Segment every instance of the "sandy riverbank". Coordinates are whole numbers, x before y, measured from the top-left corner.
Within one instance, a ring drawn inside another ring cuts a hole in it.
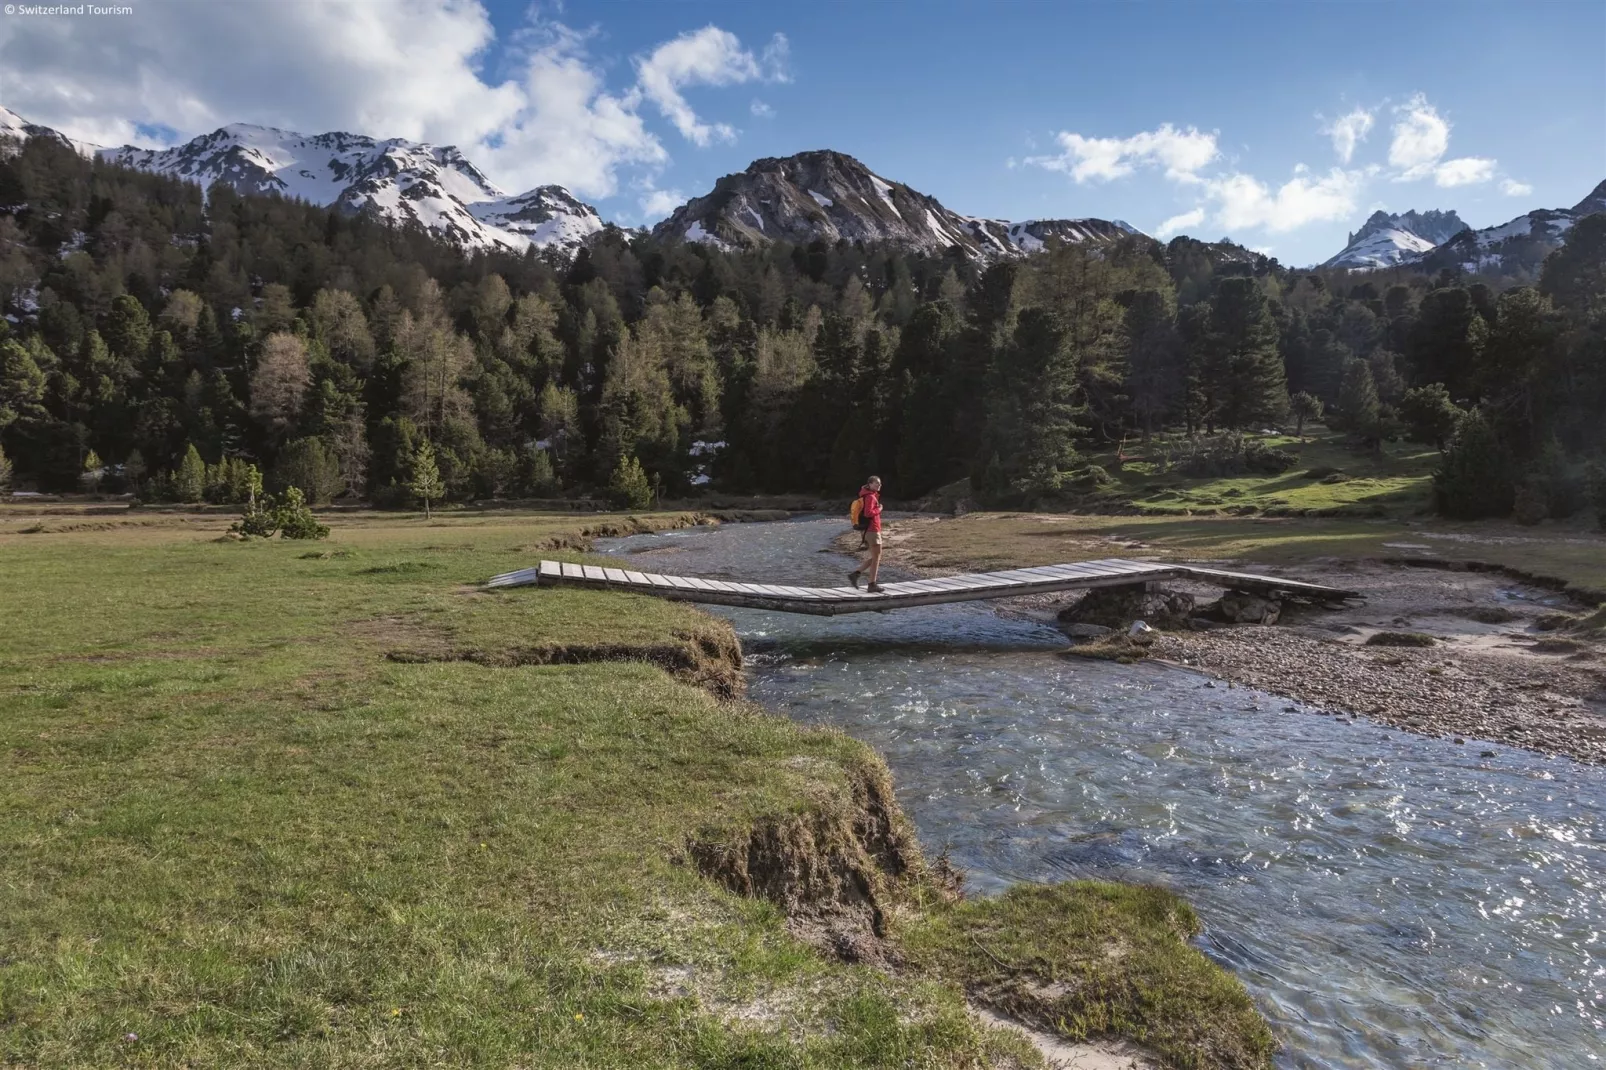
[[[1265,567],[1267,571],[1363,592],[1364,603],[1336,610],[1290,605],[1276,626],[1243,625],[1163,634],[1151,648],[1154,656],[1206,671],[1216,677],[1297,700],[1289,711],[1314,708],[1326,714],[1360,715],[1400,729],[1476,743],[1488,740],[1594,763],[1606,763],[1606,643],[1599,638],[1544,629],[1559,614],[1583,615],[1589,609],[1555,592],[1515,581],[1499,573],[1320,558]],[[890,565],[930,575],[964,571],[968,565],[946,553],[939,564],[927,550],[933,533],[947,521],[918,518],[890,526],[884,560]],[[1079,595],[1012,600],[1003,610],[1051,618]],[[1369,647],[1366,640],[1383,630],[1432,636],[1432,647]],[[1150,546],[1131,538],[1109,546],[1103,553],[1141,560]],[[1182,587],[1205,599],[1212,589]],[[1225,563],[1246,568],[1255,562],[1241,559]],[[1066,560],[1088,556],[1074,551]]]

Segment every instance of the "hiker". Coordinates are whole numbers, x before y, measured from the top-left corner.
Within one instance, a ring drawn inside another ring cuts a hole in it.
[[[871,593],[880,593],[884,590],[877,582],[879,563],[883,546],[880,495],[882,482],[878,476],[871,475],[861,490],[855,505],[854,516],[855,524],[861,531],[869,550],[869,557],[865,566],[850,573],[849,578],[854,587],[858,588],[861,575],[868,579],[867,590]]]

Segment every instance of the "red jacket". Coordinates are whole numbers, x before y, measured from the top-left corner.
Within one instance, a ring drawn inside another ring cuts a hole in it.
[[[872,532],[878,532],[882,530],[881,514],[882,508],[879,498],[879,494],[868,486],[863,486],[858,494],[862,500],[861,517],[868,519],[867,531]]]

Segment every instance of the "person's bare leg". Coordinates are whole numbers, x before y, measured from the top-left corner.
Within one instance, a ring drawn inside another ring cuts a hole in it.
[[[870,586],[877,585],[879,563],[882,551],[882,545],[879,535],[872,543],[870,549],[870,555],[867,565],[863,570]]]

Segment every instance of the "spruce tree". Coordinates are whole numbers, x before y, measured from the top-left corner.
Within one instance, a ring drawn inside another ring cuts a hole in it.
[[[1356,436],[1369,445],[1379,445],[1381,440],[1382,410],[1370,366],[1367,361],[1353,356],[1345,365],[1341,385],[1338,411],[1340,415],[1342,429]]]
[[[189,444],[173,481],[173,494],[177,501],[188,503],[200,502],[204,496],[206,467],[195,445]]]
[[[1432,479],[1435,508],[1443,516],[1470,520],[1509,515],[1513,509],[1516,487],[1513,463],[1509,452],[1481,411],[1473,410],[1463,417]]]
[[[431,502],[443,498],[445,487],[435,457],[434,451],[428,439],[421,439],[411,459],[411,471],[408,485],[412,494],[423,503],[427,519],[432,517]]]
[[[0,492],[10,492],[13,474],[13,466],[5,454],[3,448],[0,448]]]
[[[634,456],[626,455],[621,458],[610,479],[609,486],[609,497],[613,504],[620,508],[645,509],[652,505],[653,491],[646,474],[639,461]]]

